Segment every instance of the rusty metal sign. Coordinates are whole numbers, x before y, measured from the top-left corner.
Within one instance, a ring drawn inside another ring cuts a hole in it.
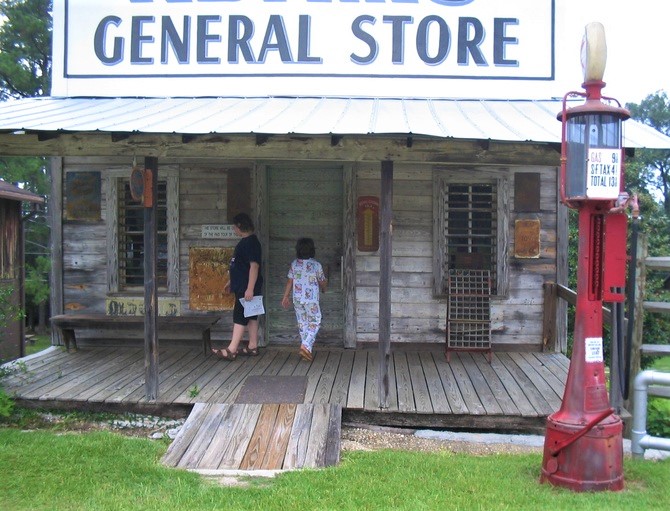
[[[229,281],[229,272],[230,262],[235,248],[229,247],[190,247],[189,252],[189,309],[194,310],[216,311],[223,310],[232,310],[234,303],[234,295],[223,291],[225,286]]]

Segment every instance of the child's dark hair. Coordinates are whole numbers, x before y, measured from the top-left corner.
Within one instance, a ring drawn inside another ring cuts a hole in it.
[[[248,214],[244,213],[240,213],[235,215],[233,219],[233,224],[238,227],[241,231],[246,233],[254,231],[254,225],[251,219]]]
[[[296,244],[296,254],[298,259],[307,259],[315,257],[315,248],[313,239],[309,238],[300,238]]]

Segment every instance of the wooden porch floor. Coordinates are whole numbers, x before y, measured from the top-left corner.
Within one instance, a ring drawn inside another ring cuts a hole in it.
[[[57,408],[140,412],[185,417],[196,403],[232,403],[249,375],[294,375],[308,377],[304,403],[331,403],[341,405],[343,421],[393,426],[529,431],[538,431],[544,428],[546,417],[560,407],[570,361],[562,354],[494,352],[491,364],[482,353],[453,352],[449,363],[437,345],[435,351],[395,351],[391,354],[390,375],[390,392],[388,408],[380,410],[378,395],[378,351],[317,348],[313,362],[301,361],[296,349],[285,347],[264,348],[258,357],[239,357],[233,362],[219,360],[212,356],[204,356],[199,348],[161,348],[159,355],[159,400],[147,403],[144,385],[144,351],[140,348],[116,347],[83,348],[73,354],[54,347],[23,361],[13,375],[5,379],[6,390],[24,405]]]

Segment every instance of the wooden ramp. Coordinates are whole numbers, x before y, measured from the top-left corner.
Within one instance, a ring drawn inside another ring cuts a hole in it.
[[[196,403],[180,432],[168,449],[162,461],[165,465],[207,473],[239,471],[274,471],[307,468],[318,468],[338,464],[340,455],[341,423],[341,406],[334,404],[278,404],[274,403],[256,404],[224,404]]]

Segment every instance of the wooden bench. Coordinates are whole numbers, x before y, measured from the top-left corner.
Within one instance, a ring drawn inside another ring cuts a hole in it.
[[[75,329],[107,328],[142,330],[144,325],[145,316],[112,316],[101,314],[90,314],[64,314],[51,317],[53,327],[60,329],[67,350],[77,349]],[[169,332],[191,330],[200,330],[202,339],[204,355],[209,354],[211,349],[211,328],[219,320],[221,316],[205,315],[191,315],[187,316],[159,316],[157,322],[158,331],[165,330]]]

